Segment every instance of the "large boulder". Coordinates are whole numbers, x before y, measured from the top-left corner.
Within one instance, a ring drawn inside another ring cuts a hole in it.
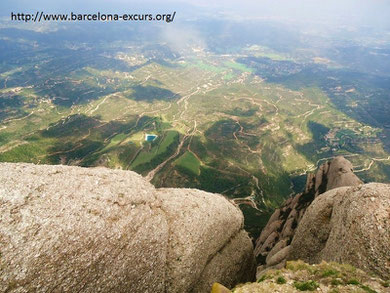
[[[390,185],[375,183],[354,187],[344,187],[331,190],[316,198],[306,211],[297,229],[291,244],[288,259],[301,259],[310,263],[318,263],[324,260],[351,264],[366,271],[373,272],[387,280],[390,275]]]
[[[93,168],[89,169],[76,167],[2,163],[0,170],[0,292],[199,292],[209,292],[213,283],[218,282],[230,287],[237,283],[252,280],[254,269],[253,248],[249,237],[243,229],[243,215],[239,209],[222,196],[191,189],[156,189],[135,172]]]
[[[352,164],[342,156],[338,156],[322,164],[315,173],[308,174],[306,185],[304,191],[285,201],[280,208],[274,212],[258,239],[256,240],[255,255],[260,266],[258,270],[260,274],[269,267],[275,265],[275,260],[280,260],[281,265],[285,260],[280,256],[286,256],[286,252],[295,234],[296,229],[306,210],[316,197],[329,190],[343,186],[357,186],[363,183],[353,172]],[[278,254],[279,258],[271,257],[283,249],[285,250]]]
[[[321,165],[318,169],[315,175],[306,187],[306,192],[310,192],[311,189],[315,196],[315,197],[327,191],[338,187],[347,186],[356,186],[362,184],[362,182],[353,172],[353,167],[352,163],[343,157],[339,156]]]

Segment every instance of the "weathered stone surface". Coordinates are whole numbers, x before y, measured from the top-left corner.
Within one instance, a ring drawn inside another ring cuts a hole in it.
[[[286,247],[288,244],[288,239],[284,239],[280,241],[278,241],[278,242],[272,249],[268,254],[266,259],[266,263],[268,264],[271,257],[273,256],[282,249]]]
[[[285,247],[279,251],[274,255],[270,258],[269,259],[267,263],[267,266],[272,266],[276,265],[280,263],[287,258],[288,255],[290,250],[290,246],[287,246]]]
[[[248,276],[248,272],[254,272],[256,268],[254,263],[253,248],[252,243],[243,243],[242,239],[247,236],[247,232],[243,230],[237,235],[207,263],[199,279],[203,281],[201,282],[197,281],[194,285],[193,292],[209,292],[211,286],[215,279],[220,279],[223,275],[223,284],[229,287],[240,282],[251,280],[255,275]],[[237,254],[237,250],[242,253]]]
[[[351,264],[366,271],[373,272],[386,279],[390,276],[390,185],[375,183],[371,183],[357,187],[343,187],[331,190],[320,196],[310,205],[300,223],[291,244],[289,259],[300,259],[312,263],[317,263],[322,260],[329,261],[334,261]]]
[[[282,239],[285,239],[292,238],[292,237],[294,234],[297,221],[295,218],[288,218],[284,225],[283,229],[281,233]]]
[[[286,200],[281,207],[274,212],[266,226],[256,241],[255,254],[259,263],[263,265],[267,263],[271,257],[270,252],[274,253],[274,247],[277,247],[281,241],[283,247],[290,244],[295,233],[298,225],[304,215],[307,208],[317,196],[328,190],[342,186],[355,186],[363,184],[357,176],[353,174],[352,165],[349,161],[342,157],[337,157],[332,160],[321,165],[315,174],[308,174],[306,185],[303,193],[297,195]],[[272,241],[268,239],[272,234]]]
[[[279,234],[276,232],[274,232],[270,234],[267,239],[261,247],[259,253],[268,252],[270,251],[275,244],[278,239]]]
[[[273,223],[275,221],[279,219],[280,213],[280,209],[276,209],[272,215],[271,216],[269,220],[269,223]]]
[[[341,156],[339,156],[328,162],[320,166],[316,174],[315,179],[315,196],[316,196],[324,192],[338,187],[347,186],[356,186],[363,183],[357,176],[353,174],[353,168],[352,164],[348,160]]]
[[[328,175],[326,175],[327,179],[327,185],[326,190],[330,190],[338,187],[347,186],[357,186],[363,183],[357,176],[353,174],[353,167],[352,163],[347,160],[344,157],[340,156],[333,159],[329,165]]]
[[[271,234],[273,234],[277,233],[283,223],[283,221],[281,220],[276,220],[274,221],[268,225],[267,225],[266,229],[263,230],[259,238],[259,242],[260,240],[263,244]]]
[[[213,282],[219,282],[231,287],[237,282],[250,280],[254,273],[254,266],[251,241],[243,229],[243,217],[241,211],[221,196],[191,189],[156,189],[135,172],[95,168],[91,169],[61,166],[37,166],[29,164],[17,164],[1,163],[0,168],[0,292],[44,292],[48,291],[65,292],[202,292],[209,291]]]
[[[193,287],[195,292],[202,292],[209,291],[213,283],[217,280],[225,285],[229,286],[245,279],[247,273],[255,270],[253,258],[253,247],[250,241],[242,241],[248,238],[247,234],[243,229],[243,216],[239,209],[231,204],[226,204],[226,199],[220,195],[212,194],[197,190],[183,189],[158,189],[157,194],[162,201],[161,207],[166,213],[170,230],[168,257],[167,276],[168,283],[172,284],[177,292],[184,292]],[[219,239],[223,235],[224,243]],[[224,277],[223,282],[217,279]]]

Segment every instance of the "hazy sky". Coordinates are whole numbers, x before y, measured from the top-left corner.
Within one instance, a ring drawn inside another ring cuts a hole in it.
[[[274,19],[285,19],[306,22],[327,22],[331,24],[343,25],[354,24],[384,27],[390,29],[390,0],[213,0],[199,0],[195,1],[185,0],[158,1],[154,0],[133,1],[129,0],[62,0],[58,1],[50,0],[0,0],[0,10],[2,15],[9,15],[11,11],[30,12],[38,10],[61,12],[93,12],[97,11],[106,12],[124,11],[133,12],[148,12],[154,9],[158,11],[165,12],[176,10],[181,18],[196,18],[209,13],[214,16],[221,16],[226,15],[239,19],[269,18]],[[194,5],[198,9],[193,9]]]

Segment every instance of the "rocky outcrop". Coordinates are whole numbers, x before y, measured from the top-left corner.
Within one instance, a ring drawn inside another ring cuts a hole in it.
[[[304,194],[313,194],[315,198],[320,194],[332,189],[339,187],[346,186],[356,186],[362,184],[362,182],[353,172],[353,168],[352,164],[348,160],[341,156],[339,156],[321,165],[318,169],[315,175],[311,174],[308,176],[307,183],[305,189]]]
[[[283,267],[290,248],[290,244],[295,234],[296,229],[308,207],[318,195],[335,188],[343,186],[357,186],[362,184],[361,180],[353,173],[352,164],[343,157],[337,157],[332,160],[321,165],[315,174],[308,174],[306,185],[304,192],[286,200],[281,207],[275,211],[260,235],[256,242],[255,255],[260,266],[258,268],[259,273],[265,269],[271,267]]]
[[[0,170],[0,292],[208,292],[215,281],[230,287],[237,283],[252,279],[254,267],[253,248],[247,233],[243,229],[243,217],[241,211],[222,196],[191,189],[156,189],[136,173],[102,168],[89,169],[63,166],[37,166],[29,164],[14,164],[2,163]]]
[[[334,261],[351,264],[368,272],[373,272],[385,279],[390,278],[390,185],[375,183],[354,187],[345,187],[334,189],[323,194],[310,205],[300,223],[290,246],[289,259],[301,259],[310,263],[317,263],[323,260],[328,261]]]

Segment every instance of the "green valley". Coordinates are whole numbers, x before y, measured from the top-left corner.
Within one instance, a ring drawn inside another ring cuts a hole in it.
[[[86,42],[83,48],[58,48],[43,41],[35,47],[6,39],[11,31],[0,30],[3,45],[13,46],[15,50],[1,56],[0,95],[0,162],[26,162],[40,164],[65,164],[91,167],[104,166],[111,168],[132,170],[143,175],[157,187],[189,187],[220,193],[240,204],[246,217],[247,228],[255,237],[274,208],[280,205],[286,197],[302,189],[307,171],[314,171],[320,163],[334,156],[343,155],[352,162],[362,178],[378,181],[388,181],[390,177],[389,117],[382,110],[389,106],[386,78],[356,72],[334,59],[338,67],[322,65],[312,60],[311,54],[302,56],[302,51],[282,52],[265,46],[247,45],[223,53],[218,47],[208,50],[193,46],[177,54],[164,43],[138,44],[127,40],[95,45]],[[157,136],[153,141],[146,141],[145,134],[153,134]],[[21,30],[22,38],[28,39],[29,34]],[[378,103],[368,99],[370,95],[378,98]]]

